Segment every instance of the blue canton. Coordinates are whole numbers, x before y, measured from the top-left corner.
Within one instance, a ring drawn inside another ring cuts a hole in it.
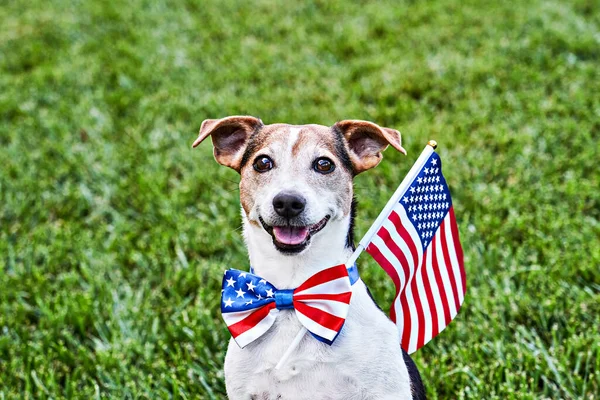
[[[447,214],[452,204],[448,186],[441,170],[441,160],[438,154],[433,152],[404,195],[400,200],[400,204],[404,207],[410,220],[420,236],[424,252],[435,234],[442,221]]]

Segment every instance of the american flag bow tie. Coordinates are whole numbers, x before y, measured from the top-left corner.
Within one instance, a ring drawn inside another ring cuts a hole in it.
[[[221,310],[223,318],[236,343],[242,348],[263,335],[273,324],[280,310],[294,309],[297,317],[301,323],[315,338],[331,345],[341,330],[347,316],[351,297],[351,285],[346,267],[342,264],[321,271],[312,276],[296,289],[287,289],[279,290],[262,278],[251,273],[231,269],[226,271],[222,282]]]

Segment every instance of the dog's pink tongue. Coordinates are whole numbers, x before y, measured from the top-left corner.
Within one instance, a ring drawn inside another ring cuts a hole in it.
[[[273,232],[277,241],[282,244],[293,245],[300,244],[307,238],[309,231],[307,227],[276,226],[273,227]]]

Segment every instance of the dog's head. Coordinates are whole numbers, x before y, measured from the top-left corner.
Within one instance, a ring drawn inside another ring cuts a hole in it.
[[[270,235],[274,247],[280,252],[286,254],[297,254],[303,252],[321,237],[328,238],[328,233],[346,235],[349,228],[353,197],[352,181],[354,176],[377,165],[382,159],[382,151],[389,145],[404,153],[399,132],[367,121],[349,120],[341,121],[330,127],[318,125],[303,125],[297,126],[282,124],[264,125],[260,119],[248,116],[233,116],[221,119],[203,121],[195,147],[210,135],[214,146],[214,156],[219,163],[235,170],[241,174],[240,193],[243,214],[250,229]]]

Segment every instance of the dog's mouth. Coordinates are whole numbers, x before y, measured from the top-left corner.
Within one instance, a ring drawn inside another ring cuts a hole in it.
[[[305,249],[309,243],[312,236],[322,230],[330,219],[329,214],[315,224],[303,226],[288,225],[274,226],[268,225],[259,215],[259,219],[264,229],[272,236],[275,247],[279,250],[285,253],[298,253]]]

